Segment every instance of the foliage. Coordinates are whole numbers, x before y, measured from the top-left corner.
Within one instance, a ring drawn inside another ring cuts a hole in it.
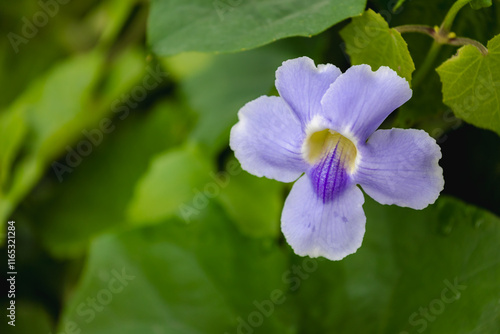
[[[257,0],[253,1],[239,0],[217,0],[213,1],[195,0],[188,1],[178,0],[154,0],[151,5],[151,14],[148,27],[148,39],[154,50],[158,55],[166,56],[188,51],[216,52],[239,51],[260,46],[288,36],[310,36],[321,32],[327,28],[347,18],[360,14],[363,10],[366,0],[353,0],[349,1],[335,0],[313,0],[306,2],[298,0]]]
[[[500,74],[500,55],[499,51],[500,43],[500,37],[498,36],[488,42],[488,54],[484,55],[479,52],[477,48],[469,45],[461,48],[456,56],[448,60],[437,69],[443,84],[443,102],[450,106],[454,111],[457,116],[474,125],[495,131],[500,135],[500,82],[497,81]]]
[[[350,56],[352,65],[369,64],[373,70],[377,70],[380,66],[387,66],[396,71],[402,77],[411,83],[411,76],[415,68],[406,43],[399,32],[394,29],[389,28],[388,24],[382,16],[368,9],[361,17],[355,17],[350,24],[343,29],[340,33],[342,37],[346,42],[346,51]]]
[[[500,192],[500,101],[499,4],[490,0],[455,1],[393,0],[285,0],[152,0],[114,0],[79,2],[19,0],[0,4],[0,27],[5,37],[0,42],[0,233],[5,261],[7,221],[16,221],[16,328],[2,321],[2,333],[359,333],[499,333],[499,312]],[[351,63],[390,67],[411,83],[414,97],[382,125],[426,129],[442,146],[446,191],[436,203],[421,211],[377,204],[368,198],[363,206],[367,219],[365,240],[358,252],[339,262],[297,257],[285,242],[280,231],[281,211],[290,186],[253,176],[242,170],[228,146],[229,131],[237,120],[237,111],[246,103],[262,95],[276,95],[274,73],[283,61],[307,54],[318,64],[332,62],[344,71]],[[465,185],[475,184],[473,194]],[[2,306],[10,301],[4,293]]]

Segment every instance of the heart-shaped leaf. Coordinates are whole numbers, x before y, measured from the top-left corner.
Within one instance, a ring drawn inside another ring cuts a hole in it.
[[[447,105],[452,108],[456,116],[478,127],[492,130],[500,135],[500,35],[498,35],[488,42],[488,54],[483,54],[475,47],[471,45],[467,45],[458,50],[458,54],[447,61],[437,68],[438,73],[442,82],[443,102]]]
[[[343,29],[340,33],[345,42],[345,51],[349,54],[352,65],[367,64],[371,65],[372,69],[376,70],[381,66],[387,66],[394,70],[409,82],[411,81],[411,74],[415,69],[414,64],[406,43],[399,32],[394,29],[389,28],[388,24],[382,16],[369,9],[360,17],[353,18],[352,22]]]

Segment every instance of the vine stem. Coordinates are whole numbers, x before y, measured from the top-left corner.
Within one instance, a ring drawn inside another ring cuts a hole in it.
[[[440,33],[443,32],[448,33],[451,29],[454,20],[459,11],[467,4],[473,0],[457,0],[452,6],[446,15],[445,18],[442,23],[440,29]]]
[[[417,86],[424,80],[428,73],[432,68],[441,48],[443,42],[445,41],[448,43],[454,40],[459,40],[459,42],[465,42],[464,38],[454,38],[450,39],[450,33],[453,22],[460,9],[473,0],[457,0],[452,6],[447,13],[439,29],[434,30],[430,35],[435,39],[420,68],[416,73],[413,79],[413,87]],[[485,49],[485,46],[480,45]]]
[[[421,33],[426,34],[434,38],[435,31],[433,27],[424,25],[402,25],[400,26],[394,27],[395,30],[402,34],[403,33]]]
[[[427,74],[432,67],[438,55],[442,45],[435,40],[434,40],[430,49],[424,61],[420,67],[419,71],[416,72],[414,77],[412,81],[412,84],[414,87],[419,85],[427,75]]]
[[[445,35],[443,35],[444,31],[442,31],[437,27],[433,28],[429,26],[423,25],[403,25],[392,28],[401,33],[418,33],[425,34],[433,38],[437,43],[442,44],[454,45],[455,46],[471,45],[475,47],[485,56],[488,54],[488,49],[484,45],[477,41],[469,38],[463,37],[458,37],[453,33],[448,33]]]
[[[475,46],[485,57],[488,53],[488,50],[484,45],[477,41],[469,38],[461,37],[456,37],[458,38],[453,38],[449,40],[447,44],[459,46],[467,45],[471,45]]]

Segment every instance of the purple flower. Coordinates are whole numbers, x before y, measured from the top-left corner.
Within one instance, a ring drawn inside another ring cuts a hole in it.
[[[412,92],[407,82],[388,67],[382,67],[374,73],[368,65],[353,66],[344,73],[331,64],[315,66],[314,62],[306,56],[284,62],[276,73],[276,86],[280,96],[262,96],[246,104],[238,113],[239,121],[231,130],[230,144],[243,169],[259,177],[263,176],[283,182],[292,182],[298,178],[285,202],[281,219],[283,232],[288,242],[298,255],[315,257],[322,256],[332,260],[339,260],[356,251],[361,245],[365,230],[366,217],[362,208],[364,197],[358,183],[369,196],[382,204],[394,204],[415,209],[422,209],[436,200],[444,185],[442,170],[438,164],[441,154],[440,147],[424,130],[404,129],[376,130],[390,113],[410,99]]]

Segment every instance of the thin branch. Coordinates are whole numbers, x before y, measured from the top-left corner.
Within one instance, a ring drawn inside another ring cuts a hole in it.
[[[447,44],[458,46],[468,45],[472,45],[476,47],[483,55],[484,56],[488,55],[488,50],[484,45],[477,41],[469,38],[461,37],[456,37],[458,38],[453,38],[448,40]]]
[[[428,35],[434,38],[434,36],[436,32],[434,28],[430,26],[422,25],[401,25],[393,28],[398,31],[400,33],[420,33]]]
[[[451,27],[455,18],[457,14],[464,6],[472,1],[473,0],[457,0],[452,6],[446,15],[445,18],[442,23],[440,28],[440,32],[444,32],[446,33],[450,31],[451,31]]]

